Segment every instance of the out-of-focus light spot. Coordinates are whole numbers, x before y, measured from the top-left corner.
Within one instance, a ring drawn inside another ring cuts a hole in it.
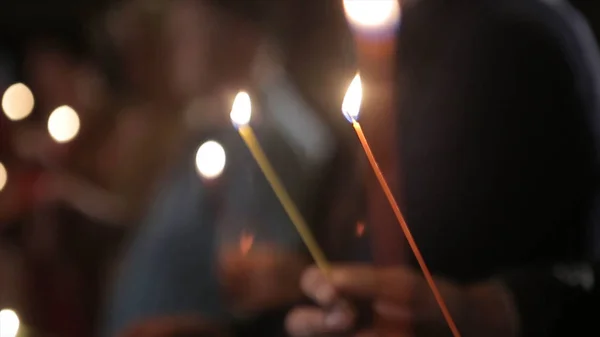
[[[210,179],[214,179],[220,176],[225,167],[226,161],[226,154],[224,149],[217,141],[207,141],[199,147],[195,157],[197,171],[203,178]]]
[[[364,235],[365,231],[365,227],[364,223],[360,222],[358,222],[356,226],[356,236],[360,238],[361,237]]]
[[[16,337],[19,331],[20,325],[20,321],[18,316],[13,310],[5,309],[0,311],[0,337]]]
[[[254,235],[250,233],[248,233],[244,231],[241,235],[240,240],[240,251],[243,256],[247,255],[249,251],[250,251],[253,245],[254,241]]]
[[[57,108],[51,113],[48,122],[48,130],[51,137],[58,143],[65,143],[70,141],[76,137],[80,128],[80,120],[78,114],[70,107],[65,105]]]
[[[8,174],[6,169],[4,165],[0,162],[0,192],[3,190],[7,183],[8,179]]]
[[[398,0],[344,0],[344,9],[348,21],[355,29],[366,29],[370,30],[377,29],[387,29],[396,27],[400,18],[400,8]]]
[[[249,94],[245,92],[239,92],[236,96],[232,105],[232,109],[230,114],[230,118],[236,126],[242,126],[246,125],[250,122],[252,111],[251,104],[251,100]]]
[[[35,102],[33,94],[29,88],[24,83],[17,83],[10,86],[4,93],[2,99],[2,108],[6,117],[13,121],[18,121],[24,119],[30,115],[34,108]]]

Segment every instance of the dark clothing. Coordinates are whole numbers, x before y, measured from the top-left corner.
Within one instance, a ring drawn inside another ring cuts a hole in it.
[[[405,215],[424,256],[433,272],[463,282],[472,282],[500,276],[503,270],[549,265],[562,261],[577,261],[587,258],[588,234],[598,182],[597,153],[593,133],[598,132],[597,71],[585,58],[597,49],[584,49],[574,25],[582,25],[565,19],[565,11],[572,10],[559,4],[517,0],[445,1],[420,1],[406,10],[399,38],[399,142]],[[523,336],[573,335],[575,327],[565,313],[567,309],[545,304],[552,301],[552,292],[536,293],[534,310],[522,308]],[[516,299],[519,306],[530,306],[532,292],[518,290]],[[526,272],[520,275],[521,283],[535,289],[541,284],[526,282],[533,276]]]

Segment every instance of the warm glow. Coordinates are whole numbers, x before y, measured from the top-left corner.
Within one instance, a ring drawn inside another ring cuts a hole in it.
[[[249,123],[251,118],[251,100],[249,95],[245,92],[239,92],[236,96],[232,105],[232,109],[230,115],[231,119],[237,126],[241,126],[245,125]]]
[[[195,157],[197,171],[203,178],[210,179],[217,178],[223,172],[226,162],[226,154],[224,149],[217,141],[207,141],[199,147]]]
[[[356,224],[356,236],[358,237],[362,237],[364,235],[365,231],[365,227],[364,223],[360,222]]]
[[[62,106],[55,109],[51,114],[48,120],[48,130],[52,138],[59,143],[69,142],[77,136],[80,128],[80,120],[78,115],[75,110],[68,106]]]
[[[358,28],[377,29],[394,27],[398,24],[400,16],[400,8],[398,0],[345,0],[343,1],[346,16],[348,21],[353,27]]]
[[[4,93],[2,100],[2,108],[5,114],[10,120],[15,121],[21,120],[29,116],[33,110],[35,102],[33,94],[29,88],[23,83],[17,83],[10,86]]]
[[[342,104],[342,111],[346,118],[351,122],[355,122],[358,118],[362,101],[362,84],[361,79],[359,74],[357,74],[352,81],[348,88]]]
[[[247,255],[248,253],[251,249],[253,245],[254,241],[254,235],[253,235],[249,233],[243,232],[240,238],[240,251],[242,255]]]
[[[0,193],[4,188],[8,180],[8,176],[7,171],[5,167],[1,162],[0,164]]]
[[[18,316],[13,310],[5,309],[0,312],[0,337],[13,337],[17,336],[19,329],[20,325],[20,321]]]

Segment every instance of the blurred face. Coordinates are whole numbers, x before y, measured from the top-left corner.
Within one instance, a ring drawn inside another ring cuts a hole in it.
[[[258,41],[251,26],[237,18],[229,16],[218,9],[213,8],[202,1],[192,0],[180,0],[174,2],[168,16],[166,27],[169,46],[171,83],[176,91],[189,97],[195,94],[207,92],[225,86],[242,86],[250,74],[250,67],[256,53]]]
[[[185,97],[190,97],[199,92],[206,91],[216,79],[210,70],[211,52],[211,40],[217,27],[217,23],[214,17],[209,14],[211,10],[198,1],[181,0],[173,3],[173,7],[168,16],[166,25],[168,50],[171,57],[168,64],[170,68],[170,79],[174,91]]]
[[[178,0],[167,2],[167,7],[163,8],[160,25],[150,23],[140,7],[144,2],[131,2],[128,7],[121,10],[120,19],[112,21],[110,29],[125,58],[125,68],[134,85],[155,98],[165,95],[179,102],[186,101],[195,96],[206,94],[246,76],[248,72],[250,63],[254,56],[254,49],[256,42],[248,32],[248,27],[222,13],[204,2],[196,0]]]

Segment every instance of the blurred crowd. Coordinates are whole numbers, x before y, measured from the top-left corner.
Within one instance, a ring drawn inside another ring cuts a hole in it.
[[[340,110],[348,85],[359,69],[365,72],[365,110],[378,115],[378,122],[364,121],[380,164],[398,190],[410,226],[415,225],[416,237],[454,313],[452,286],[476,284],[473,294],[493,286],[482,283],[507,271],[528,269],[527,280],[551,299],[554,290],[537,270],[563,263],[593,263],[594,236],[587,219],[595,201],[596,185],[594,135],[578,111],[600,113],[586,95],[600,95],[596,88],[569,94],[572,76],[555,59],[520,60],[520,54],[546,55],[556,50],[530,47],[567,31],[558,43],[582,69],[569,68],[576,74],[591,74],[597,69],[576,60],[599,56],[572,45],[582,26],[588,38],[600,33],[600,6],[593,1],[563,2],[579,21],[569,26],[548,14],[555,1],[495,0],[505,5],[490,5],[491,0],[403,0],[399,34],[369,32],[359,39],[347,22],[341,0],[188,0],[56,1],[52,4],[31,0],[0,3],[0,90],[3,94],[0,121],[0,308],[13,310],[22,322],[18,336],[81,337],[222,335],[212,328],[231,325],[230,334],[242,336],[323,335],[314,312],[297,310],[285,318],[293,304],[315,302],[335,311],[325,293],[311,295],[312,283],[329,281],[314,270],[304,271],[312,262],[298,234],[230,121],[229,112],[237,91],[248,91],[253,99],[252,124],[272,163],[332,262],[395,265],[401,255],[403,264],[418,266],[400,247],[406,243],[385,202],[369,181],[359,144]],[[550,336],[572,330],[572,336],[589,336],[571,325],[600,312],[589,296],[574,305],[589,310],[575,318],[563,313],[583,296],[578,293],[560,301],[566,308],[543,312],[556,328],[537,316],[521,336]],[[196,164],[196,149],[211,138],[223,145],[227,156],[225,171],[214,180],[203,177]],[[423,310],[424,321],[436,328],[419,328],[405,336],[447,336],[450,332],[439,314]],[[501,328],[490,324],[499,336],[518,336],[512,310]],[[400,101],[400,124],[388,121],[391,102]],[[405,278],[395,276],[376,286],[400,287]],[[466,326],[462,336],[483,336],[479,327]],[[554,109],[573,111],[574,118],[553,117]],[[567,98],[537,104],[536,95]],[[384,235],[371,229],[374,223],[389,223]],[[398,52],[386,58],[391,41],[398,42]],[[538,37],[538,30],[553,19],[558,22]],[[520,20],[537,23],[532,34]],[[500,312],[505,297],[490,302]],[[459,319],[459,323],[474,320],[484,325],[488,318]],[[543,75],[537,82],[527,80],[528,73]],[[514,13],[516,24],[501,26]],[[396,62],[400,62],[403,76],[396,76]],[[398,239],[398,248],[381,248]],[[597,51],[595,39],[584,44]],[[393,326],[391,336],[404,336]],[[465,221],[463,227],[442,226]],[[487,76],[498,83],[487,87]]]

